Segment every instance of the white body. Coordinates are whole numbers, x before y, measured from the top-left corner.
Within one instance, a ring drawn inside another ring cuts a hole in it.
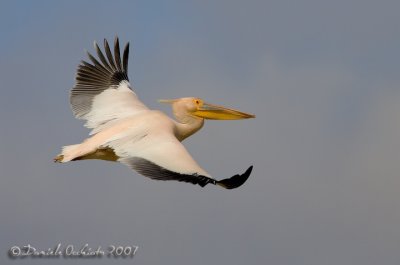
[[[104,42],[105,56],[95,42],[98,60],[88,53],[92,64],[83,61],[78,67],[75,87],[71,90],[70,102],[75,118],[86,120],[85,126],[92,129],[89,138],[78,144],[63,147],[61,154],[56,157],[54,161],[63,163],[74,160],[99,159],[122,162],[141,174],[154,179],[183,181],[204,186],[209,183],[217,184],[229,189],[238,187],[244,183],[250,174],[252,166],[242,175],[237,175],[229,179],[217,181],[198,165],[180,142],[196,132],[203,126],[204,118],[213,119],[235,119],[252,118],[252,115],[221,107],[204,103],[200,98],[185,98],[174,100],[164,100],[163,102],[171,103],[176,120],[170,118],[162,112],[148,109],[138,98],[132,89],[127,74],[129,47],[129,42],[125,47],[121,61],[118,38],[116,38],[114,46],[114,54],[112,54],[107,41]]]

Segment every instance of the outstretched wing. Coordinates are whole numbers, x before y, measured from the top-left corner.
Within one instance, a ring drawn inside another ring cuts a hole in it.
[[[197,184],[203,187],[209,183],[221,186],[227,189],[232,189],[241,186],[247,179],[252,171],[252,166],[243,175],[236,175],[230,178],[219,181],[213,178],[204,170],[198,165],[185,148],[173,135],[165,134],[154,137],[147,135],[137,136],[131,136],[110,142],[106,145],[112,148],[119,158],[118,160],[132,169],[145,176],[157,180],[172,180]]]
[[[131,88],[128,76],[128,67],[129,43],[126,44],[121,61],[119,43],[117,36],[114,43],[114,53],[113,55],[106,39],[104,42],[105,57],[96,42],[94,44],[97,54],[98,60],[88,52],[88,56],[91,62],[82,61],[78,68],[76,76],[76,84],[72,89],[70,95],[70,101],[73,112],[76,118],[87,120],[85,126],[89,128],[95,128],[102,126],[111,121],[115,121],[148,109],[138,98]]]
[[[197,173],[187,174],[174,171],[168,169],[160,166],[148,160],[142,158],[134,157],[124,160],[124,163],[141,174],[150,178],[158,180],[173,180],[187,182],[200,185],[202,187],[210,183],[220,186],[227,189],[233,189],[238,187],[245,183],[251,173],[253,166],[251,166],[247,169],[245,173],[241,174],[234,175],[233,177],[225,179],[219,181],[214,179]]]

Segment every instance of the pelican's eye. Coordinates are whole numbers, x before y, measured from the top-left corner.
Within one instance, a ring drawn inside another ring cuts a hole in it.
[[[200,101],[199,100],[195,100],[195,102],[198,106],[200,103]]]

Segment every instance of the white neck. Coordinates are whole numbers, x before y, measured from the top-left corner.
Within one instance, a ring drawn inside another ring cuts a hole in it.
[[[200,118],[193,117],[191,118],[185,119],[185,122],[180,121],[176,122],[175,135],[179,141],[182,141],[188,137],[195,133],[203,127],[204,123],[204,119]]]

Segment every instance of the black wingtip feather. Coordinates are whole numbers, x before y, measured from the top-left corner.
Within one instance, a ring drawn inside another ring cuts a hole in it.
[[[249,177],[252,171],[253,167],[254,166],[250,166],[244,173],[240,175],[238,174],[233,176],[233,177],[225,179],[219,181],[218,180],[216,184],[223,187],[227,189],[234,189],[239,187],[245,183]]]
[[[98,56],[101,61],[106,68],[111,68],[109,64],[101,50],[97,43],[98,42],[94,42],[94,46],[96,50]]]
[[[172,180],[191,183],[196,185],[197,184],[203,187],[210,183],[216,184],[216,180],[203,175],[195,174],[185,174],[177,172],[172,171],[162,167],[150,161],[143,158],[135,157],[125,158],[120,161],[127,165],[141,174],[147,177],[157,180]]]
[[[119,40],[117,36],[116,35],[114,42],[114,56],[115,64],[118,70],[118,71],[122,71],[121,66],[122,68],[120,55]]]
[[[123,70],[126,74],[128,71],[128,65],[129,49],[129,42],[125,45],[123,55]]]
[[[117,69],[117,68],[114,63],[113,54],[112,56],[111,50],[109,46],[108,42],[105,38],[104,40],[104,46],[106,54],[107,57],[110,65],[113,70],[116,71]]]
[[[95,67],[99,68],[99,70],[101,70],[106,73],[108,73],[106,72],[112,73],[106,68],[92,55],[88,52],[87,53],[87,54],[89,58],[93,63]]]

